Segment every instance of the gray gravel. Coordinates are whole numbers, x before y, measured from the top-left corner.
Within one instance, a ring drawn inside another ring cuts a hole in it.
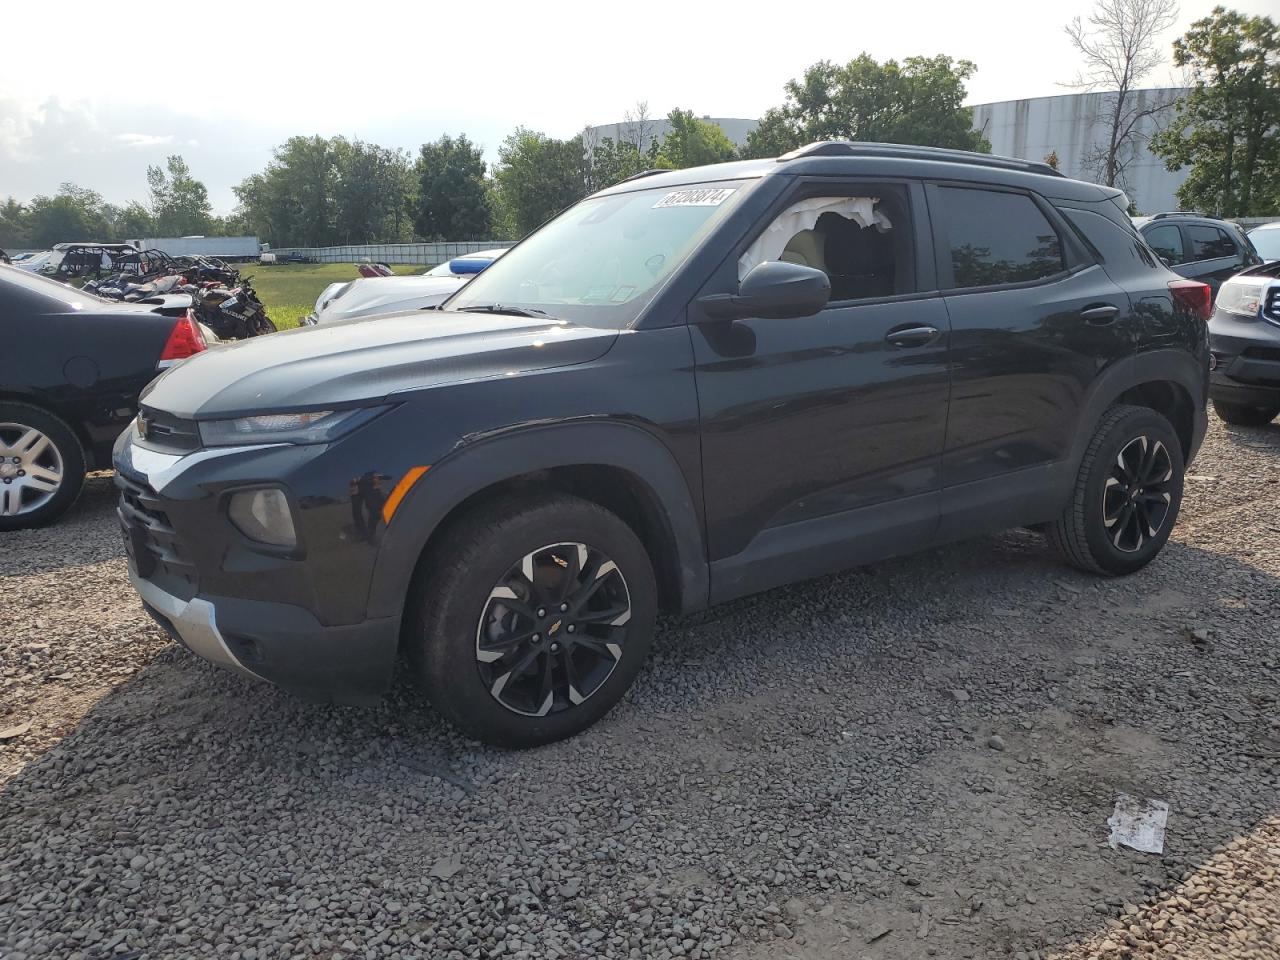
[[[32,724],[0,747],[0,955],[6,958],[591,957],[855,958],[1165,956],[1278,958],[1280,924],[1280,549],[1280,430],[1215,427],[1193,473],[1176,539],[1156,564],[1127,580],[1098,581],[1060,566],[1037,536],[1017,531],[779,590],[664,626],[651,663],[621,707],[583,737],[534,752],[510,753],[478,747],[453,735],[405,683],[375,710],[314,706],[206,666],[158,636],[125,585],[107,481],[97,480],[70,522],[43,532],[6,536],[0,559],[0,624],[4,624],[0,731]],[[1106,821],[1118,791],[1167,801],[1172,810],[1164,856],[1107,848]]]

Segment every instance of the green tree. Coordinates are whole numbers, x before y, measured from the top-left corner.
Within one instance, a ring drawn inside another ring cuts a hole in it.
[[[323,246],[336,242],[334,193],[337,176],[335,149],[328,139],[318,136],[294,136],[275,149],[272,159],[262,173],[252,175],[233,188],[241,206],[236,215],[260,238],[277,246]]]
[[[120,240],[137,239],[159,236],[153,216],[146,206],[137,201],[131,201],[122,208],[115,207],[108,205],[104,212],[112,225],[112,232],[115,238]]]
[[[37,196],[30,202],[25,220],[30,241],[34,246],[49,247],[60,242],[103,240],[114,239],[103,213],[103,200],[99,194],[71,183],[63,183],[54,197]]]
[[[1193,23],[1188,32],[1174,43],[1174,64],[1190,69],[1193,83],[1190,93],[1179,103],[1174,121],[1151,140],[1151,147],[1171,171],[1190,164],[1190,174],[1176,194],[1185,208],[1211,210],[1227,217],[1280,213],[1280,30],[1268,16],[1248,16],[1217,6],[1209,16]]]
[[[361,244],[399,238],[399,222],[405,211],[405,183],[404,172],[410,165],[407,153],[357,140],[350,141],[337,136],[332,142],[335,169],[334,196],[335,229],[339,242]]]
[[[27,220],[27,208],[10,195],[0,207],[0,248],[12,250],[25,247],[30,243]]]
[[[675,109],[668,114],[669,130],[663,139],[658,154],[658,166],[680,169],[729,161],[736,157],[738,151],[718,125],[698,118],[690,111]]]
[[[499,162],[494,171],[496,216],[515,237],[523,236],[586,194],[586,163],[581,136],[562,141],[522,127],[509,135],[499,148]]]
[[[844,66],[822,60],[807,69],[802,79],[787,82],[785,104],[767,111],[758,128],[752,132],[742,152],[747,157],[772,157],[812,141],[839,139],[914,144],[989,152],[990,144],[983,134],[972,129],[972,110],[963,106],[967,81],[977,69],[974,63],[945,56],[907,58],[900,64],[893,59],[880,64],[865,52]]]
[[[413,222],[418,235],[428,240],[471,240],[487,238],[493,225],[485,184],[485,166],[481,149],[461,134],[456,138],[444,134],[438,141],[422,145],[414,168],[418,189],[413,215]]]
[[[603,189],[646,170],[662,167],[658,156],[660,144],[657,138],[650,140],[648,148],[642,151],[633,143],[605,137],[593,145],[589,152],[587,187],[589,192]]]
[[[163,236],[202,235],[207,232],[212,215],[206,186],[192,176],[189,168],[182,156],[174,155],[167,158],[166,167],[148,166],[147,177],[150,193],[152,215],[156,232]]]

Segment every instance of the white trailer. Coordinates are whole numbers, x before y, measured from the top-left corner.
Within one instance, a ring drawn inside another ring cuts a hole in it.
[[[257,260],[262,249],[256,236],[222,237],[188,236],[189,237],[149,238],[133,242],[145,250],[159,250],[174,257],[200,255],[228,259]]]

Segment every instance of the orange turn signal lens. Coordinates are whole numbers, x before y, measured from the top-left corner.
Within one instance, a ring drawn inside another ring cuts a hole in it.
[[[429,469],[430,465],[411,467],[397,483],[386,500],[382,508],[382,517],[385,525],[389,525],[393,516],[404,498],[416,483]]]

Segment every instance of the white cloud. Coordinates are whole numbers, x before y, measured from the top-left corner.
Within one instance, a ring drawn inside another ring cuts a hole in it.
[[[159,146],[172,144],[176,141],[174,135],[157,135],[137,133],[119,133],[114,136],[114,140],[134,148]]]

